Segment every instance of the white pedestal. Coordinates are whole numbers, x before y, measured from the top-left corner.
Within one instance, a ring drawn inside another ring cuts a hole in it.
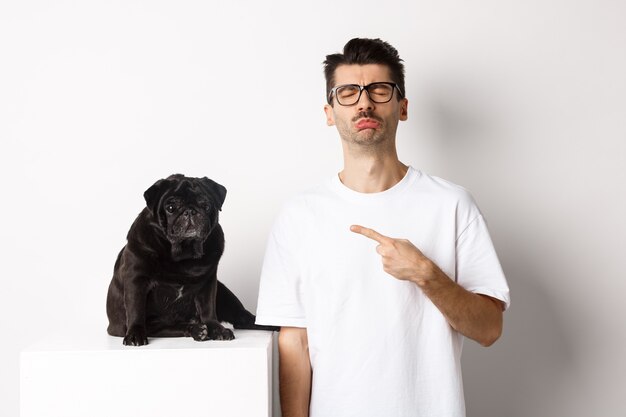
[[[272,408],[272,332],[235,329],[236,340],[197,342],[190,338],[149,338],[149,345],[140,347],[127,347],[122,345],[122,339],[104,334],[88,337],[43,341],[23,351],[20,358],[20,417],[114,417],[169,416],[270,417]]]

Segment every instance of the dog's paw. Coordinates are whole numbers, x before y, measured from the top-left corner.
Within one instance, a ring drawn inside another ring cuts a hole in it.
[[[215,323],[213,324],[196,324],[192,325],[190,333],[192,338],[197,341],[216,340],[234,340],[234,333],[229,329],[225,328],[219,323]]]
[[[209,336],[211,340],[231,340],[235,339],[234,333],[231,330],[220,325],[219,327],[215,327],[209,332]]]
[[[209,334],[207,326],[204,324],[193,324],[191,327],[190,334],[193,339],[197,341],[204,341],[209,340]]]
[[[148,344],[148,341],[145,328],[141,327],[131,327],[127,332],[123,340],[123,344],[127,346],[140,346]]]

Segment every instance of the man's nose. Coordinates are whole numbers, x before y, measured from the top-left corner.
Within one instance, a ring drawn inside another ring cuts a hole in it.
[[[369,110],[374,109],[375,105],[375,104],[370,98],[369,93],[365,90],[363,90],[359,99],[357,103],[357,107],[359,111],[368,109]]]

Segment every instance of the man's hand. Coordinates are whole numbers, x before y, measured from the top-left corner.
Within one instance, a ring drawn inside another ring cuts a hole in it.
[[[431,260],[424,256],[422,252],[409,241],[405,239],[397,239],[385,236],[371,229],[357,225],[353,225],[349,230],[369,238],[379,243],[376,249],[377,253],[382,257],[383,270],[398,279],[412,281],[421,286],[427,281],[434,279],[436,273],[438,269]]]
[[[374,240],[379,243],[376,250],[382,257],[384,271],[398,279],[411,281],[417,284],[446,318],[448,322],[455,330],[485,346],[490,346],[500,337],[502,330],[502,317],[503,305],[501,301],[486,295],[472,293],[466,290],[451,279],[433,262],[422,254],[422,252],[406,239],[396,239],[385,236],[371,229],[356,225],[352,225],[350,230]]]

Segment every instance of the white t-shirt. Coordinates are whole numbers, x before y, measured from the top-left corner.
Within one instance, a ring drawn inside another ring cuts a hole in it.
[[[321,186],[294,198],[286,204],[275,223],[270,235],[261,277],[256,323],[307,328],[310,357],[313,372],[310,417],[382,417],[427,416],[456,417],[465,415],[460,361],[463,336],[451,328],[442,314],[414,283],[399,280],[383,271],[381,257],[376,251],[377,242],[350,231],[349,226],[356,224],[371,228],[386,236],[408,239],[451,278],[467,290],[497,298],[509,306],[509,290],[483,218],[471,195],[463,188],[410,167],[405,177],[393,187],[380,193],[358,193],[344,186],[336,176]]]

